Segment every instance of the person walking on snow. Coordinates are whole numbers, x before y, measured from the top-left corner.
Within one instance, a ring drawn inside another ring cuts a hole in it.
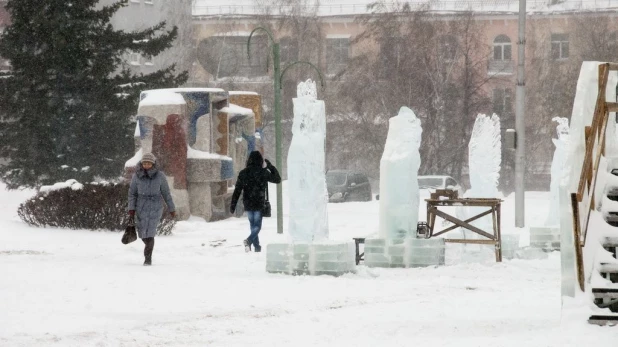
[[[250,225],[250,236],[243,241],[246,253],[251,250],[252,244],[256,253],[261,251],[258,235],[261,229],[262,221],[262,214],[265,202],[265,194],[268,187],[268,182],[278,184],[282,181],[280,175],[276,168],[271,164],[269,160],[264,160],[259,151],[252,151],[248,157],[246,168],[239,172],[232,198],[230,210],[232,214],[235,212],[236,206],[241,193],[243,193],[243,201],[244,207],[247,212]]]
[[[173,219],[175,216],[175,206],[171,196],[170,191],[166,177],[163,172],[158,170],[156,166],[156,157],[150,153],[144,154],[131,180],[128,197],[128,205],[129,215],[133,218],[135,217],[136,226],[139,236],[145,244],[144,253],[145,260],[143,266],[150,266],[152,263],[152,256],[154,245],[154,238],[157,232],[157,227],[162,217],[163,211],[162,196],[166,203]]]

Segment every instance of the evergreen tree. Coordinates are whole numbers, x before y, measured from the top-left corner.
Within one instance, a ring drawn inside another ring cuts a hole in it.
[[[98,0],[9,0],[6,7],[13,21],[0,38],[0,55],[12,62],[12,71],[0,79],[0,159],[0,177],[9,188],[33,187],[74,178],[85,183],[95,177],[114,178],[121,174],[124,162],[133,155],[133,137],[134,121],[131,116],[136,114],[140,91],[153,88],[175,87],[186,82],[187,73],[174,74],[174,66],[148,74],[133,74],[123,60],[131,51],[154,57],[171,46],[177,35],[177,27],[165,31],[165,21],[143,31],[125,32],[113,29],[110,18],[121,8],[127,5],[127,0],[120,0],[112,5],[98,8]]]

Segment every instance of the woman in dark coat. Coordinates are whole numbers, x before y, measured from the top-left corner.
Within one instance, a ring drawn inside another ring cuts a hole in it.
[[[259,151],[252,151],[249,156],[246,168],[239,172],[232,198],[231,205],[231,214],[235,212],[236,206],[241,193],[243,193],[243,200],[244,208],[248,215],[251,234],[244,242],[246,252],[251,251],[252,244],[256,253],[261,251],[258,235],[261,229],[262,219],[262,213],[265,202],[265,194],[268,187],[268,182],[279,184],[281,180],[280,174],[274,166],[269,161],[264,159]]]
[[[145,244],[144,254],[145,258],[144,265],[148,266],[152,264],[152,254],[154,246],[154,238],[157,232],[157,227],[161,219],[163,211],[162,196],[166,203],[173,219],[175,216],[175,206],[172,199],[166,177],[163,172],[159,171],[156,166],[156,158],[152,153],[144,154],[137,169],[132,178],[129,190],[129,196],[128,207],[130,216],[135,218],[136,226],[139,236]]]

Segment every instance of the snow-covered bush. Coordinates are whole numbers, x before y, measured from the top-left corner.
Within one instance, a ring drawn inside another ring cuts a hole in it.
[[[29,225],[40,227],[53,227],[77,229],[124,231],[129,219],[127,212],[128,185],[124,184],[89,183],[84,185],[71,181],[51,186],[43,187],[39,193],[20,205],[18,209],[18,216]],[[158,235],[170,235],[176,222],[169,218],[169,213],[165,207],[162,220],[158,228]]]

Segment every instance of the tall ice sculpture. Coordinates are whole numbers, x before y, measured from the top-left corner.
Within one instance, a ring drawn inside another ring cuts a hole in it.
[[[468,159],[470,187],[464,194],[464,198],[500,198],[498,187],[502,157],[500,118],[495,114],[490,116],[483,114],[478,114],[473,127],[468,147]],[[465,220],[486,211],[486,207],[458,207],[457,212],[460,220]],[[491,216],[485,216],[470,223],[487,232],[493,231],[493,221]],[[484,250],[489,256],[494,250],[482,245],[472,245],[466,244],[463,250],[472,250],[477,253]],[[502,256],[509,258],[511,254],[510,250],[518,247],[519,241],[518,237],[504,236],[509,240],[508,251]],[[464,239],[475,239],[482,236],[461,227]]]
[[[421,122],[410,108],[403,106],[399,111],[398,115],[389,119],[389,129],[382,158],[380,162],[380,208],[379,237],[365,240],[364,256],[366,265],[370,267],[417,267],[437,265],[443,265],[445,260],[444,238],[416,239],[416,233],[420,200],[418,182],[418,171],[421,163],[420,148],[422,131]]]
[[[545,221],[544,225],[532,225],[530,228],[530,246],[537,248],[548,250],[559,250],[561,241],[560,238],[560,183],[563,177],[563,171],[566,165],[569,142],[569,122],[568,118],[560,117],[555,117],[551,120],[558,123],[556,128],[557,132],[557,138],[552,138],[555,148],[551,169],[550,194],[550,208]]]
[[[379,234],[382,239],[403,239],[407,236],[415,235],[418,219],[419,199],[418,172],[421,161],[419,150],[420,146],[422,130],[420,121],[411,109],[404,106],[400,110],[398,115],[389,119],[389,129],[384,151],[380,163],[380,224]]]
[[[560,181],[562,177],[562,169],[565,167],[569,134],[569,122],[568,118],[560,117],[555,117],[551,120],[558,123],[557,129],[557,138],[552,138],[552,141],[556,147],[553,158],[551,168],[550,197],[550,210],[545,224],[549,227],[557,227],[560,225],[559,202],[559,191]]]
[[[266,248],[266,271],[274,273],[320,275],[325,274],[337,276],[355,270],[355,250],[353,242],[328,241],[327,192],[325,174],[325,136],[326,132],[325,105],[322,100],[317,100],[316,82],[308,80],[299,84],[297,90],[297,98],[293,99],[294,108],[293,137],[288,154],[289,224],[290,242],[268,244]]]
[[[469,145],[469,175],[471,188],[465,193],[466,197],[485,198],[499,198],[498,183],[501,164],[501,143],[500,120],[498,116],[494,114],[490,117],[484,114],[478,114],[473,129]]]
[[[328,200],[325,173],[325,139],[326,129],[324,100],[317,100],[316,82],[309,80],[299,83],[297,89],[297,98],[293,99],[294,120],[292,129],[293,137],[288,154],[288,162],[289,216],[289,233],[294,242],[306,242],[319,241],[328,239],[328,228],[327,205]]]

